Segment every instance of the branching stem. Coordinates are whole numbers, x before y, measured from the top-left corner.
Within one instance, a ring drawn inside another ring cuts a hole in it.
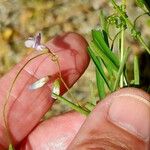
[[[137,32],[137,30],[134,26],[132,22],[130,21],[128,17],[116,3],[115,0],[110,0],[117,11],[123,18],[126,22],[127,24],[134,33],[136,33],[136,37],[138,40],[147,51],[150,55],[150,49],[145,42],[142,36],[141,37],[141,33],[140,35],[138,30]]]

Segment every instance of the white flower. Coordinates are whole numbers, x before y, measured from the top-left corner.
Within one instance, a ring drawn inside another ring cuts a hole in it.
[[[34,37],[29,37],[25,42],[25,46],[28,48],[33,48],[37,50],[37,51],[41,51],[46,48],[45,46],[41,44],[41,33],[39,33]]]
[[[36,81],[36,82],[29,86],[30,91],[31,90],[33,90],[43,87],[49,80],[49,76],[45,76],[47,77],[44,77]]]

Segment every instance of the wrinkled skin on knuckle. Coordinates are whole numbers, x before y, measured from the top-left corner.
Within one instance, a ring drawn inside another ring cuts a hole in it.
[[[77,149],[84,150],[131,150],[133,149],[131,145],[130,144],[125,142],[125,140],[121,139],[120,138],[116,136],[114,138],[114,134],[113,136],[109,133],[103,133],[105,134],[97,135],[92,135],[85,138],[81,142],[77,143],[75,147],[68,150],[73,150]]]

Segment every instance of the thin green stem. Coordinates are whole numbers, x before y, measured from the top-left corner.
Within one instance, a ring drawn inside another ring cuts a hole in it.
[[[123,28],[125,27],[121,27],[121,48],[120,52],[121,50],[120,59],[121,64],[122,63],[124,55],[124,29]],[[122,71],[120,78],[120,87],[123,87],[123,83],[124,75]]]
[[[150,49],[145,42],[143,38],[139,33],[138,35],[139,31],[136,30],[133,24],[128,18],[128,17],[116,3],[115,0],[110,0],[117,11],[123,18],[126,22],[127,24],[130,28],[130,29],[136,33],[137,33],[137,36],[136,37],[142,45],[147,51],[150,55]]]
[[[124,54],[124,42],[125,34],[124,36],[125,32],[124,23],[121,27],[121,34],[120,41],[121,39],[120,43],[121,41],[121,46],[120,44],[121,48],[120,53],[121,51],[120,56],[120,62],[124,61],[123,60]],[[123,87],[124,86],[123,82],[124,84],[124,75],[123,70],[120,77],[120,87]],[[126,3],[126,0],[122,0],[122,11],[125,12],[125,9],[126,5],[125,7]]]
[[[113,50],[113,49],[115,41],[120,33],[121,33],[122,30],[120,30],[114,37],[112,41],[111,48],[112,52]]]
[[[146,12],[140,15],[135,19],[133,24],[135,28],[137,20],[141,17],[147,14],[148,16],[148,12]]]
[[[125,66],[126,62],[128,58],[129,52],[130,54],[130,49],[129,48],[125,51],[124,56],[124,57],[121,63],[118,71],[116,80],[114,86],[113,91],[115,91],[117,89],[120,77],[122,73]]]
[[[139,85],[140,84],[140,80],[139,73],[140,72],[139,69],[139,65],[138,56],[136,54],[134,57],[134,83],[135,85]]]
[[[63,97],[58,95],[54,93],[52,93],[52,96],[56,97],[57,99],[58,100],[67,105],[78,112],[82,114],[87,116],[88,114],[89,116],[90,111],[88,111],[84,109],[80,106],[78,106],[70,101],[69,101]]]

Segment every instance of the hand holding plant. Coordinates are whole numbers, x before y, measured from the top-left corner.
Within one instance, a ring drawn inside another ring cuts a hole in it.
[[[145,49],[150,54],[150,50],[140,33],[135,26],[137,19],[143,15],[139,15],[132,24],[126,13],[126,1],[123,0],[120,7],[114,0],[111,1],[114,7],[114,13],[106,18],[101,11],[101,28],[97,30],[92,30],[92,40],[88,46],[86,41],[78,34],[72,33],[68,33],[55,37],[46,44],[41,44],[41,34],[37,34],[34,38],[29,38],[24,44],[28,47],[36,50],[2,78],[0,84],[5,86],[0,87],[0,105],[1,109],[0,132],[0,149],[13,149],[40,150],[49,149],[53,150],[57,149],[62,150],[66,149],[70,150],[77,149],[134,149],[149,149],[150,115],[150,95],[140,89],[132,88],[123,88],[133,86],[140,86],[140,79],[138,59],[138,55],[134,53],[134,78],[132,81],[128,79],[128,73],[126,67],[126,63],[131,52],[130,48],[124,44],[126,29],[128,28],[132,35]],[[71,93],[69,89],[78,79],[86,69],[89,63],[89,57],[86,51],[87,49],[96,67],[96,76],[98,92],[100,100],[105,99],[97,104],[90,102],[84,105],[80,104]],[[42,117],[54,103],[56,99],[66,104],[75,110],[81,113],[71,112],[52,118],[46,121],[40,121]],[[144,13],[149,15],[146,9],[150,10],[148,5],[142,1],[137,1]],[[116,35],[112,38],[109,31],[112,24],[116,24]],[[67,90],[72,98],[73,103],[61,96]],[[87,118],[80,114],[89,115]],[[115,41],[119,38],[119,42]],[[146,4],[146,7],[142,6]]]

